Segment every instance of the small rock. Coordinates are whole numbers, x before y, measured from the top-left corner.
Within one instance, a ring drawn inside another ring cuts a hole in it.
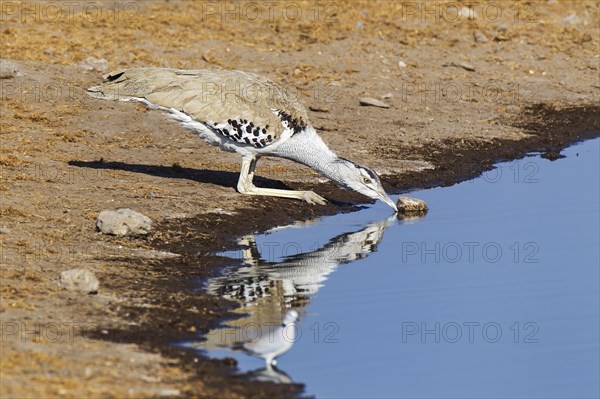
[[[109,234],[123,236],[128,235],[132,236],[139,235],[144,235],[149,233],[151,229],[152,220],[146,216],[127,208],[114,211],[110,210],[102,211],[99,215],[96,224],[98,230],[105,234]]]
[[[167,219],[184,219],[188,217],[189,216],[185,213],[181,212],[175,212],[165,215],[166,220]]]
[[[479,43],[485,43],[489,41],[488,37],[482,32],[478,30],[477,30],[475,31],[474,32],[474,40]]]
[[[60,273],[59,286],[64,289],[71,291],[78,291],[87,294],[93,294],[98,292],[99,286],[99,282],[94,273],[87,269],[77,268],[79,269],[71,269]]]
[[[360,21],[357,21],[355,27],[357,30],[361,30],[364,29],[364,23]]]
[[[360,101],[360,105],[367,106],[372,106],[384,108],[389,108],[389,105],[383,102],[383,101],[368,97],[362,97],[358,100]]]
[[[308,107],[311,111],[318,112],[326,113],[330,112],[328,108],[321,106],[316,105],[312,105]]]
[[[401,68],[406,68],[407,66],[407,64],[403,61],[399,61],[398,66]]]
[[[394,96],[393,93],[389,92],[384,94],[380,97],[383,99],[388,99],[393,97]]]
[[[21,65],[14,61],[6,59],[2,59],[0,62],[0,79],[9,79],[13,78],[17,76],[21,76],[23,74],[18,73],[18,67]]]
[[[94,57],[88,57],[79,64],[82,67],[87,70],[92,71],[104,72],[104,71],[108,70],[108,62],[106,59],[102,58],[103,59],[98,59]]]
[[[161,378],[157,377],[154,377],[145,375],[141,375],[141,379],[146,382],[152,383],[156,383],[161,382]]]
[[[468,63],[464,62],[461,62],[456,65],[460,67],[468,71],[474,71],[476,70],[474,66]]]
[[[496,30],[496,34],[493,39],[495,41],[509,41],[510,37],[507,36],[508,32],[508,27],[503,25],[499,26]]]
[[[11,229],[7,228],[9,227],[2,226],[1,228],[0,226],[0,234],[9,234],[11,233]]]
[[[563,23],[569,25],[577,25],[581,23],[581,19],[575,14],[570,14],[563,19]]]
[[[157,396],[162,397],[171,397],[180,396],[181,394],[180,390],[172,388],[162,388],[157,392]]]
[[[428,207],[424,201],[416,198],[404,196],[400,196],[397,201],[397,204],[399,215],[404,215],[406,214],[413,215],[417,214],[422,215],[426,214],[428,210]]]

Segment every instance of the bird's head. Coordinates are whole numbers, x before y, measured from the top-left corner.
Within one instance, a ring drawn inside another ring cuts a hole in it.
[[[373,199],[379,199],[385,203],[397,212],[397,208],[394,202],[385,191],[377,174],[369,168],[362,166],[352,161],[342,158],[338,158],[333,166],[335,170],[332,177],[336,182],[346,188],[353,190]]]

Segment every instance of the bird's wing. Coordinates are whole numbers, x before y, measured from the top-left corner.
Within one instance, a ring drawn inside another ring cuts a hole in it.
[[[257,75],[240,71],[224,70],[182,70],[158,68],[141,68],[118,71],[107,75],[101,85],[87,89],[91,96],[119,100],[144,99],[156,106],[170,108],[184,113],[218,133],[234,141],[259,147],[264,147],[281,139],[287,129],[292,134],[303,130],[309,122],[306,111],[293,95],[267,78]]]

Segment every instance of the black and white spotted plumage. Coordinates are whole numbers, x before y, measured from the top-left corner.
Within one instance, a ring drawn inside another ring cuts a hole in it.
[[[289,113],[283,110],[274,110],[274,113],[281,119],[281,123],[287,128],[285,129],[291,129],[294,135],[306,129],[307,125],[306,121],[305,121],[300,117],[295,118]]]
[[[205,125],[216,133],[236,142],[242,144],[252,145],[257,148],[262,148],[267,146],[274,142],[275,135],[270,129],[270,125],[260,126],[256,125],[251,120],[245,119],[228,119],[226,122],[218,123],[210,121],[203,122]],[[300,118],[294,118],[288,113],[282,110],[273,110],[273,113],[279,117],[283,126],[292,131],[292,135],[300,132],[306,128],[306,123]]]
[[[217,123],[210,121],[203,122],[205,125],[216,133],[238,143],[243,144],[251,145],[257,148],[262,148],[272,143],[274,139],[274,135],[268,130],[270,126],[268,124],[264,126],[256,126],[253,122],[246,119],[242,119],[238,120],[234,119],[229,119],[222,123]]]

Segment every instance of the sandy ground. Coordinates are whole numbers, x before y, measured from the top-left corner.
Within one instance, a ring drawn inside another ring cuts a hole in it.
[[[302,386],[281,386],[246,381],[243,376],[233,376],[234,361],[210,361],[198,355],[165,345],[175,339],[195,337],[224,318],[235,304],[194,292],[198,279],[218,273],[220,262],[211,252],[232,245],[234,236],[295,220],[352,209],[350,203],[366,201],[358,195],[340,191],[305,167],[278,159],[259,162],[257,185],[275,187],[309,187],[332,201],[326,206],[311,206],[284,199],[256,200],[235,192],[239,158],[208,146],[160,114],[137,104],[104,102],[88,98],[84,89],[99,82],[103,73],[124,67],[236,68],[266,75],[300,96],[315,127],[338,154],[381,171],[388,188],[397,190],[453,183],[480,173],[500,158],[517,158],[532,150],[544,151],[552,159],[568,143],[599,134],[600,24],[598,1],[464,2],[323,1],[260,2],[125,1],[121,2],[1,1],[0,6],[0,63],[1,335],[1,397],[284,397],[299,394]],[[149,237],[133,239],[104,236],[94,230],[99,211],[125,207],[140,211],[155,220],[155,230]],[[76,267],[92,269],[101,281],[98,295],[84,295],[62,290],[57,285],[59,272]],[[384,98],[391,108],[362,107],[358,97]],[[181,254],[177,259],[162,259],[159,249]]]

